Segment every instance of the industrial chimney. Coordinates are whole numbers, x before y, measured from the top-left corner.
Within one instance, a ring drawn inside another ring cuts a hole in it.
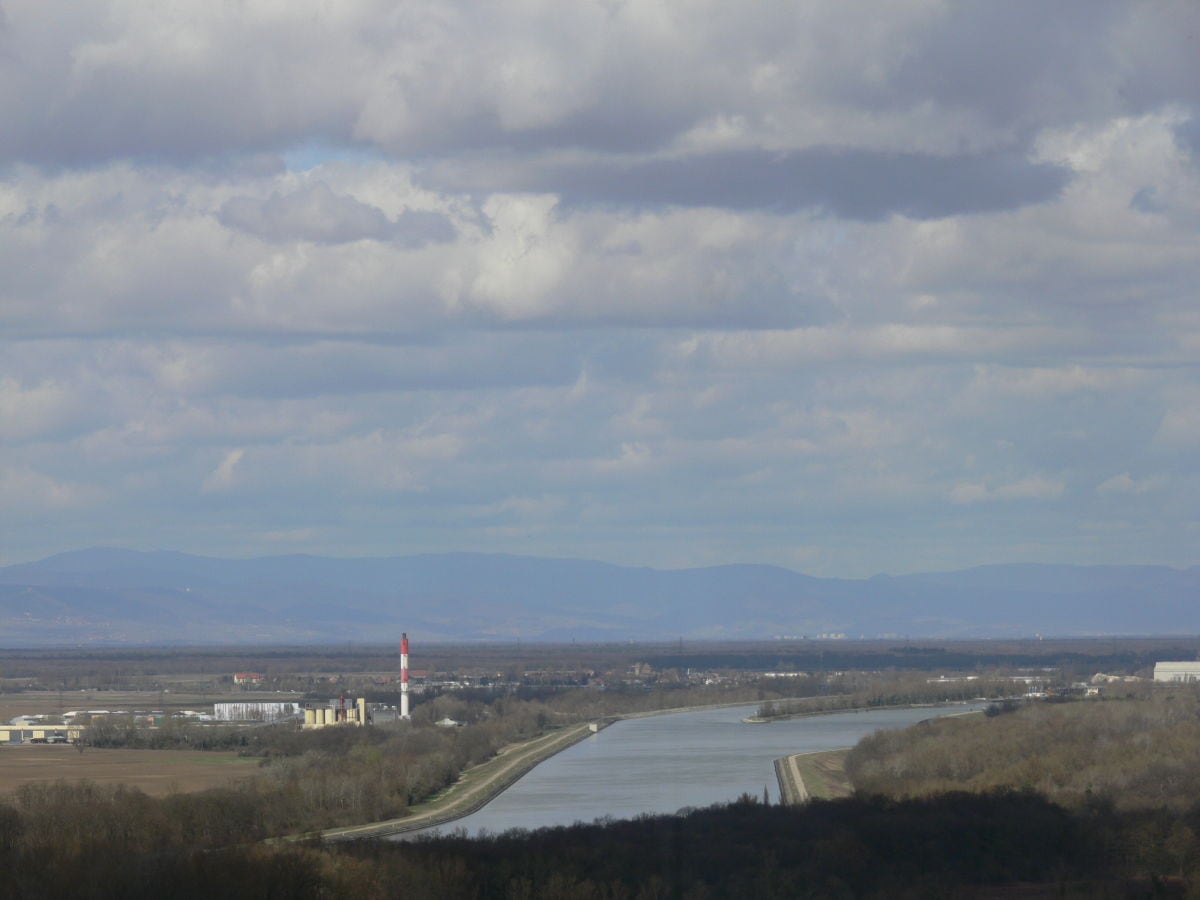
[[[400,648],[401,696],[400,719],[410,719],[408,694],[409,686],[409,667],[408,658],[409,646],[407,633],[402,633]]]

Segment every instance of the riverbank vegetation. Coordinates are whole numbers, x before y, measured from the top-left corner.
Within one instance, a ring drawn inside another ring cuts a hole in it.
[[[981,678],[944,680],[931,678],[926,675],[864,674],[853,673],[826,680],[811,688],[811,696],[796,696],[764,701],[759,707],[754,718],[764,721],[779,718],[817,714],[841,710],[920,705],[950,702],[964,702],[980,698],[998,698],[1007,696],[1014,691],[1013,681],[1000,678]]]
[[[1200,687],[1193,685],[1127,685],[1118,696],[1058,703],[1034,702],[999,715],[935,719],[907,729],[877,733],[863,740],[849,753],[845,767],[855,787],[861,792],[898,797],[924,796],[948,790],[985,791],[1000,788],[1032,789],[1057,802],[1076,807],[1100,800],[1125,809],[1164,807],[1181,811],[1200,801]]]

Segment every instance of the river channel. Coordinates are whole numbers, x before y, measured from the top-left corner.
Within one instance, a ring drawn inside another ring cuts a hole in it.
[[[754,705],[668,714],[619,721],[542,763],[476,813],[439,828],[406,835],[465,829],[468,834],[589,822],[601,817],[630,818],[646,813],[673,813],[685,807],[701,807],[733,800],[746,792],[760,798],[765,788],[773,803],[780,801],[773,760],[791,754],[852,746],[862,737],[879,729],[904,727],[932,717],[979,707],[966,705],[837,713],[752,725],[741,720],[758,708]]]

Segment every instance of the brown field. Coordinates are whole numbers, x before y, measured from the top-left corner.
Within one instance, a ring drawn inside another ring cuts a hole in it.
[[[258,771],[257,760],[238,757],[233,753],[87,748],[81,754],[76,747],[65,745],[26,745],[0,745],[0,796],[27,782],[63,780],[71,781],[87,780],[104,785],[124,784],[139,788],[148,794],[156,796],[226,786],[233,780],[253,777]]]

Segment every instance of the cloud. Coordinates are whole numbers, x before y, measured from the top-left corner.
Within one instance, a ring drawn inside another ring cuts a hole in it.
[[[773,5],[509,2],[163,4],[100,0],[56,17],[32,0],[3,0],[0,87],[0,450],[8,559],[107,541],[235,554],[297,549],[358,554],[470,549],[596,557],[648,565],[797,560],[832,575],[1029,560],[1195,563],[1197,401],[1193,376],[1200,338],[1194,286],[1200,282],[1200,61],[1195,3],[883,4],[869,16],[839,1]]]
[[[245,453],[244,448],[237,448],[227,452],[221,462],[204,481],[202,488],[205,493],[224,491],[235,486],[236,470]]]
[[[276,192],[264,201],[242,196],[229,199],[222,206],[218,216],[223,225],[244,231],[272,242],[299,240],[333,244],[369,239],[394,240],[406,246],[419,246],[424,243],[449,240],[454,237],[454,227],[444,215],[430,211],[406,210],[393,222],[378,207],[363,203],[350,196],[335,194],[325,182],[317,181],[284,195]]]
[[[875,13],[868,28],[855,11],[835,2],[758,9],[745,16],[716,1],[689,6],[686,14],[667,6],[496,3],[484,10],[463,2],[411,3],[400,14],[385,0],[369,0],[333,7],[311,0],[250,10],[209,4],[148,10],[131,0],[99,0],[70,17],[45,17],[34,0],[8,3],[0,110],[7,126],[0,138],[0,158],[77,165],[127,157],[192,160],[318,141],[331,146],[377,146],[397,157],[503,149],[576,148],[646,152],[707,131],[777,147],[829,146],[849,134],[863,147],[948,152],[963,141],[974,149],[1000,150],[1053,123],[1141,112],[1172,102],[1195,102],[1200,79],[1191,39],[1198,15],[1190,4],[1061,3],[1052,10],[1027,2],[968,8],[899,2]]]
[[[335,195],[326,184],[319,182],[286,195],[275,193],[264,202],[247,197],[234,197],[221,207],[219,216],[221,223],[273,241],[295,239],[327,243],[339,243],[370,238],[381,239],[387,235],[391,224],[381,210],[346,196]]]
[[[82,411],[76,399],[68,388],[55,380],[47,380],[27,387],[15,378],[0,378],[0,419],[3,423],[3,432],[8,440],[24,440],[49,435],[73,422]]]
[[[957,504],[970,504],[984,502],[1020,500],[1027,499],[1039,500],[1056,499],[1062,496],[1065,486],[1061,481],[1049,479],[1042,476],[1031,476],[1016,481],[992,486],[985,482],[957,482],[950,491],[950,499]]]
[[[556,200],[553,196],[527,196],[495,195],[488,200],[483,209],[491,224],[491,234],[480,248],[477,273],[471,285],[471,295],[488,308],[497,311],[503,318],[528,318],[545,311],[547,302],[553,302],[552,293],[561,282],[578,253],[574,236],[569,228],[556,227],[554,212]]]
[[[1090,368],[1075,364],[1055,368],[1045,367],[1018,368],[994,366],[977,366],[972,388],[984,394],[1020,396],[1043,396],[1066,395],[1098,391],[1117,391],[1135,386],[1145,375],[1136,369],[1126,367]]]
[[[1175,392],[1163,416],[1155,435],[1155,442],[1164,447],[1176,449],[1192,448],[1200,446],[1200,394],[1194,390],[1187,389]]]
[[[833,147],[816,147],[790,152],[746,150],[624,164],[612,162],[578,166],[540,167],[521,188],[556,192],[572,203],[601,204],[709,206],[789,212],[811,208],[849,219],[874,221],[896,213],[918,220],[1014,208],[1054,198],[1066,185],[1070,172],[1059,166],[1028,161],[1021,153],[995,152],[979,155],[946,156]]]
[[[1107,479],[1098,485],[1095,491],[1099,494],[1132,495],[1144,494],[1159,490],[1165,485],[1163,479],[1152,477],[1139,480],[1132,478],[1128,472],[1124,472]]]
[[[34,520],[43,519],[61,511],[69,511],[95,505],[104,498],[105,492],[99,488],[75,481],[52,476],[26,465],[0,466],[0,504],[10,511],[21,510],[22,517]]]

